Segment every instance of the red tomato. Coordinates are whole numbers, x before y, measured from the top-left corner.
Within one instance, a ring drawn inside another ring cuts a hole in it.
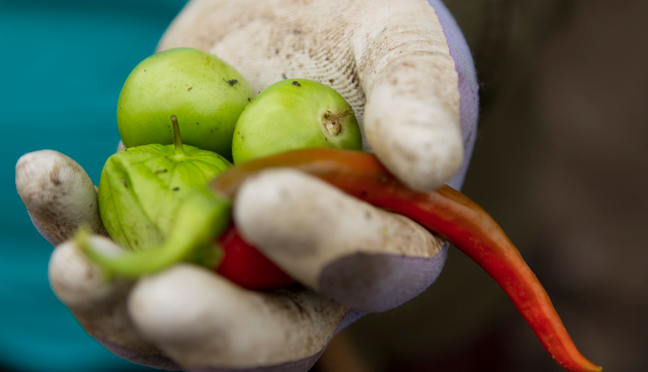
[[[245,288],[259,290],[270,289],[284,287],[295,281],[254,247],[245,242],[233,224],[219,237],[218,242],[224,251],[224,257],[217,269],[217,273],[237,284]]]

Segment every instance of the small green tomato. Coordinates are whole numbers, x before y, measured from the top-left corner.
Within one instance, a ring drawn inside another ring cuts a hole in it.
[[[351,107],[340,94],[330,87],[317,82],[303,79],[287,79],[276,83],[263,90],[245,109],[237,121],[232,144],[232,153],[235,165],[252,159],[299,148],[324,147],[358,150],[362,149],[362,137],[356,118]]]
[[[231,167],[231,163],[223,157],[213,152],[182,144],[176,118],[172,117],[173,125],[176,134],[175,145],[150,144],[128,148],[112,155],[107,161],[102,171],[98,191],[98,202],[101,219],[107,231],[113,240],[126,249],[136,250],[161,244],[174,223],[177,209],[193,189],[202,186],[222,172]]]
[[[118,102],[117,119],[120,135],[126,147],[131,147],[154,143],[163,144],[173,144],[173,131],[168,119],[170,115],[176,115],[180,121],[184,143],[204,149],[214,151],[230,159],[232,134],[237,119],[253,95],[251,88],[242,75],[228,64],[214,55],[192,48],[176,48],[157,53],[141,61],[129,75],[121,91]]]

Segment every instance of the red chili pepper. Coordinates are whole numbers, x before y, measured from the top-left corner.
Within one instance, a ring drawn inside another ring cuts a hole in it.
[[[504,290],[535,333],[546,350],[556,362],[568,371],[600,371],[601,367],[590,362],[578,351],[553,306],[548,295],[519,252],[496,222],[480,207],[464,195],[448,186],[429,192],[422,192],[411,190],[389,173],[374,155],[360,152],[330,149],[302,149],[257,159],[229,169],[210,184],[213,190],[233,197],[241,183],[255,172],[274,167],[292,167],[316,176],[350,194],[376,206],[409,217],[431,231],[446,239],[480,265]]]
[[[219,237],[218,241],[224,252],[224,256],[217,269],[217,272],[224,277],[245,288],[259,290],[285,287],[295,281],[255,248],[246,242],[238,233],[233,224]]]

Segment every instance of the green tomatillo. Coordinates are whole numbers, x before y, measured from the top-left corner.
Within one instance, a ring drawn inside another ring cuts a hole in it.
[[[98,200],[100,216],[105,227],[112,239],[126,249],[135,250],[161,244],[174,223],[177,209],[193,189],[202,186],[222,172],[231,167],[231,163],[223,157],[213,152],[182,144],[177,118],[172,115],[171,120],[175,135],[175,145],[150,144],[125,149],[111,156],[107,161],[102,171],[98,191]]]
[[[233,163],[238,164],[252,159],[290,150],[313,147],[324,147],[357,150],[362,150],[362,137],[357,120],[351,107],[339,93],[329,86],[314,81],[303,79],[285,79],[266,88],[249,103],[237,121],[232,144]]]
[[[117,119],[120,135],[125,146],[130,147],[154,143],[163,144],[173,144],[173,131],[168,120],[170,115],[176,115],[180,120],[184,143],[204,149],[214,151],[229,159],[231,155],[231,140],[235,124],[240,114],[253,96],[253,92],[243,76],[227,63],[216,56],[197,49],[189,48],[176,48],[160,52],[145,59],[136,66],[125,81],[118,100]]]

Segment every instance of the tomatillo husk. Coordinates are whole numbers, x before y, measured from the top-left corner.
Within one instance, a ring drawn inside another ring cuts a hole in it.
[[[102,172],[98,192],[98,202],[101,219],[107,231],[113,240],[124,248],[134,250],[161,244],[172,226],[178,208],[192,189],[202,186],[233,165],[223,157],[213,152],[182,144],[178,134],[175,145],[148,144],[125,149],[111,156],[107,161]]]

